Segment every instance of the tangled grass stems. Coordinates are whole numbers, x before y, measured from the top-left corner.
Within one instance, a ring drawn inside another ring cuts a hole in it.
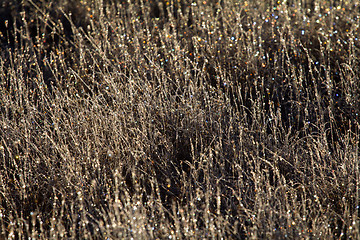
[[[28,0],[23,2],[3,1],[0,10],[0,34],[1,46],[0,69],[0,238],[10,239],[31,238],[121,239],[190,238],[266,239],[359,238],[359,181],[359,87],[359,1],[285,1],[126,1],[100,0],[72,2],[66,1]]]

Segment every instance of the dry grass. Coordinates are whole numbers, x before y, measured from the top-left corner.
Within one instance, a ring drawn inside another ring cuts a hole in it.
[[[214,238],[236,239],[360,239],[360,172],[359,168],[360,56],[360,1],[212,1],[117,1],[113,0],[69,1],[26,0],[21,2],[3,1],[0,11],[1,50],[0,71],[0,239],[55,239],[59,238],[96,239]]]

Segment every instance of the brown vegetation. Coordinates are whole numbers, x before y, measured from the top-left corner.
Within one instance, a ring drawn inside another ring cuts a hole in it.
[[[111,239],[199,238],[254,239],[356,239],[360,238],[360,172],[359,168],[360,56],[359,1],[328,1],[186,1],[118,1],[114,0],[70,1],[1,1],[0,19],[0,239],[44,238]]]

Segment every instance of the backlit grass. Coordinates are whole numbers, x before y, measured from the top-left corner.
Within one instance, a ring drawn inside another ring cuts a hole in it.
[[[0,239],[68,239],[165,239],[198,239],[202,238],[249,239],[360,239],[360,210],[359,130],[360,96],[360,1],[289,0],[285,1],[187,1],[118,1],[114,0],[72,1],[27,0],[23,1],[1,1],[0,13]]]

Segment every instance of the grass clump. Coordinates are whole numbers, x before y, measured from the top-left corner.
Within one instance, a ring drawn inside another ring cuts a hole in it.
[[[293,239],[359,239],[359,181],[359,102],[360,92],[359,75],[359,1],[329,1],[169,1],[67,1],[27,0],[22,2],[3,1],[0,11],[0,37],[1,43],[0,72],[0,236],[7,239],[32,238],[111,238],[160,239],[164,238]]]

